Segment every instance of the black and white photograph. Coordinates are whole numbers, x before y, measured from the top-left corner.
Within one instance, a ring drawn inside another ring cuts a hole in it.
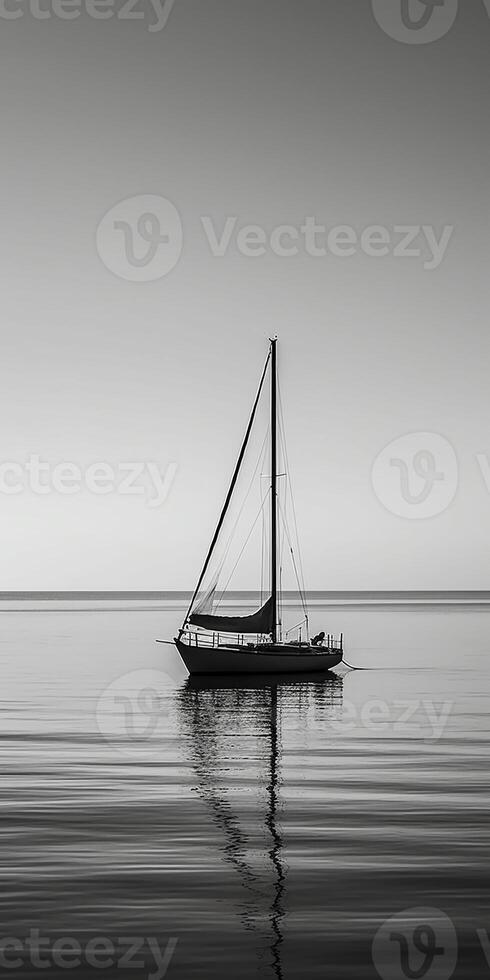
[[[490,286],[490,0],[0,0],[2,286],[0,304],[0,977],[22,980],[447,980],[490,980]]]

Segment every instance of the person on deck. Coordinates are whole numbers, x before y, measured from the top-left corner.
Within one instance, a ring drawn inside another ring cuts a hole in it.
[[[312,646],[317,646],[322,644],[325,638],[325,632],[324,631],[317,634],[311,641]]]

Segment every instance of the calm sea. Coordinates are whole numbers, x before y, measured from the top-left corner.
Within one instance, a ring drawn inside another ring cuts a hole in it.
[[[489,977],[488,855],[490,836],[488,779],[490,727],[490,601],[486,596],[421,596],[409,604],[404,597],[355,595],[328,602],[318,594],[312,604],[311,629],[345,633],[347,662],[363,669],[340,668],[326,677],[204,682],[189,681],[172,646],[156,645],[155,638],[172,639],[186,605],[182,596],[50,598],[9,596],[0,601],[1,713],[1,907],[0,968],[4,975],[89,977],[168,978],[331,978],[403,980]],[[302,617],[291,598],[285,613],[291,626]]]

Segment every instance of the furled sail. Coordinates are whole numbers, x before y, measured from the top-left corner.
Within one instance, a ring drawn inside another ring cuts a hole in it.
[[[251,615],[243,617],[234,617],[211,615],[203,615],[196,612],[189,617],[189,621],[192,625],[216,632],[224,632],[240,634],[269,634],[272,630],[274,614],[274,605],[272,595],[261,609]]]

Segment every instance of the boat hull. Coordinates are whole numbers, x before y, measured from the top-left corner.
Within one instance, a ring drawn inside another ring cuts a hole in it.
[[[286,651],[284,645],[259,649],[255,648],[248,649],[222,646],[211,648],[190,646],[176,638],[175,645],[190,675],[271,674],[300,674],[324,672],[340,664],[342,660],[342,653],[318,649],[316,653],[310,646],[306,650],[294,649]]]

